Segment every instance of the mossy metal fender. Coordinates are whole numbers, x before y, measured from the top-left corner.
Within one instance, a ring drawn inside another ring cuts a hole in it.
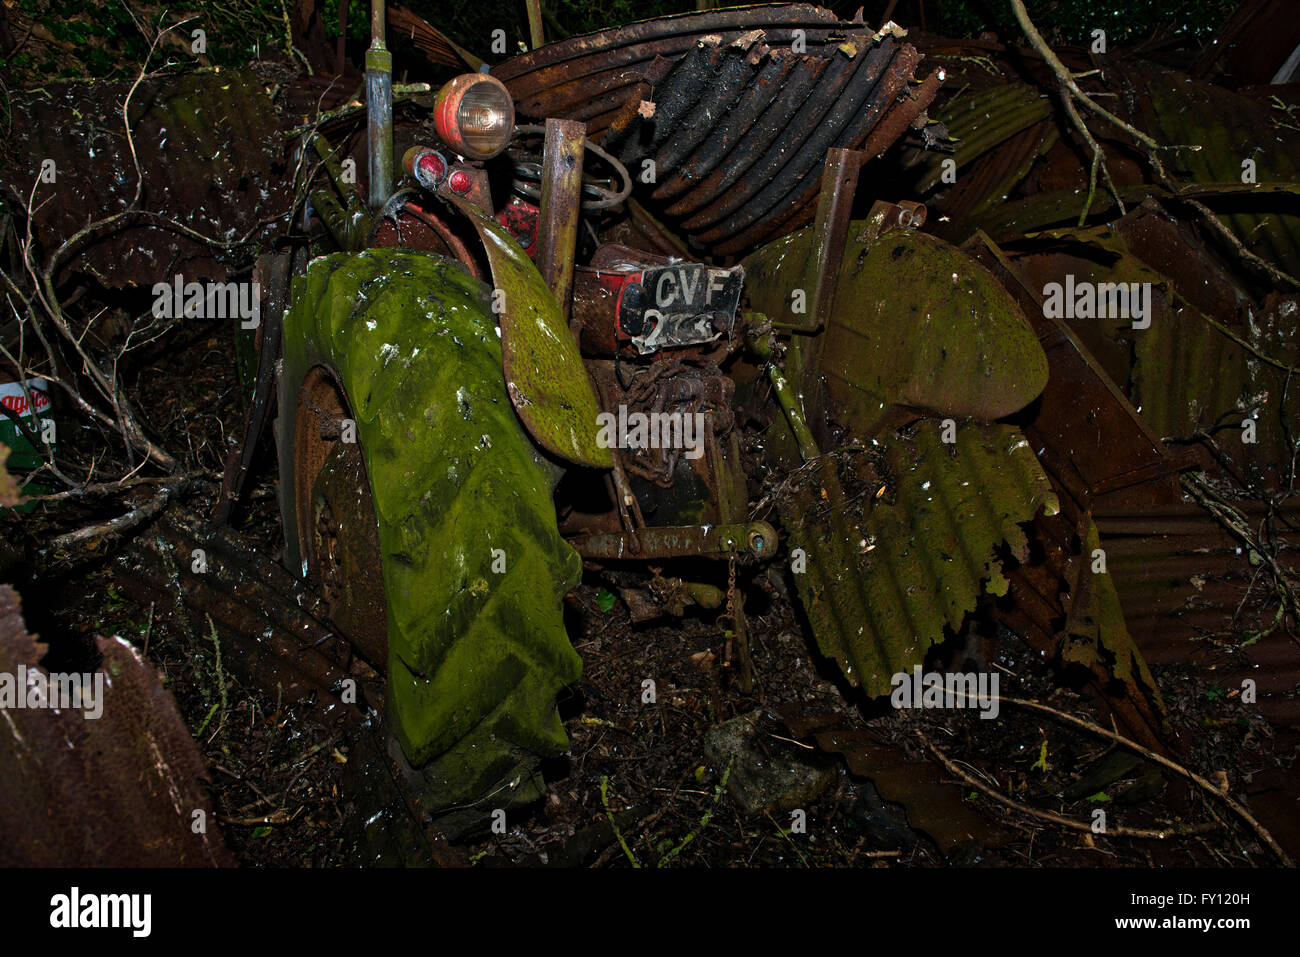
[[[580,579],[580,559],[557,531],[552,495],[552,476],[516,417],[503,381],[498,330],[489,307],[490,290],[448,259],[407,249],[377,249],[318,257],[294,283],[294,305],[285,318],[281,430],[293,430],[295,406],[305,375],[318,365],[333,371],[356,422],[375,508],[387,601],[389,715],[403,750],[441,806],[464,802],[528,778],[538,756],[563,752],[568,742],[555,708],[556,692],[580,676],[580,660],[568,641],[562,619],[562,597]],[[288,560],[300,566],[292,481],[281,481]],[[280,435],[281,476],[292,476],[294,435]]]
[[[575,464],[593,467],[613,468],[613,452],[597,444],[599,406],[576,344],[553,295],[534,263],[503,227],[468,200],[453,196],[449,197],[469,219],[478,232],[486,250],[494,283],[493,297],[505,299],[499,304],[504,376],[510,398],[531,435],[548,451]]]
[[[876,239],[868,221],[854,221],[850,226],[823,352],[822,369],[835,418],[867,435],[892,404],[906,405],[941,415],[992,421],[1020,410],[1041,394],[1048,377],[1047,357],[1015,300],[986,268],[957,248],[931,236],[908,230],[889,231]],[[762,248],[744,261],[747,287],[754,308],[776,322],[797,322],[806,317],[792,312],[792,303],[812,299],[812,229],[808,228]],[[791,295],[802,288],[805,298]]]

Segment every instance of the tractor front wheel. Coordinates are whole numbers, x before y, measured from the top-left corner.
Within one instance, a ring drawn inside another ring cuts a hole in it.
[[[386,712],[402,753],[419,775],[425,808],[432,813],[485,801],[491,809],[525,802],[540,795],[539,762],[569,746],[555,704],[558,689],[577,680],[581,663],[564,630],[562,600],[582,573],[579,557],[558,533],[551,494],[557,475],[517,420],[503,381],[499,332],[488,307],[489,289],[449,259],[408,250],[378,249],[318,257],[294,283],[293,306],[285,317],[279,446],[286,562],[322,589],[336,625],[361,655],[387,670]]]

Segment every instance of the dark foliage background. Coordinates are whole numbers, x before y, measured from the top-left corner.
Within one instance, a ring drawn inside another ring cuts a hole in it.
[[[176,60],[198,60],[201,65],[236,65],[253,59],[285,57],[290,0],[195,0],[181,5],[123,0],[12,0],[0,13],[0,76],[7,86],[28,86],[59,78],[127,76],[134,72],[147,49],[153,26],[163,17],[168,24],[190,18],[165,54]],[[1031,0],[1026,4],[1037,25],[1052,42],[1086,43],[1095,29],[1104,29],[1111,43],[1132,42],[1157,30],[1196,37],[1206,37],[1234,8],[1236,0]],[[513,54],[529,35],[523,0],[406,0],[407,5],[469,50],[488,56],[492,31],[503,28]],[[898,0],[891,17],[904,25],[954,37],[973,36],[990,29],[1007,38],[1019,35],[1006,0]],[[587,32],[652,17],[696,9],[696,0],[543,0],[548,38]],[[369,0],[351,0],[349,11],[350,48],[359,56],[367,40]],[[847,19],[862,5],[867,22],[877,23],[888,5],[886,0],[841,0],[826,5]],[[321,0],[320,11],[327,35],[336,36],[339,0]],[[204,28],[208,47],[206,57],[196,57],[189,49],[189,31]]]

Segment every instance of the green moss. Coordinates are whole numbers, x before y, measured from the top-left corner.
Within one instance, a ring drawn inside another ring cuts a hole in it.
[[[581,663],[564,633],[561,599],[582,573],[578,555],[557,533],[551,484],[511,406],[502,375],[501,347],[487,302],[487,288],[446,259],[406,250],[379,249],[317,258],[294,284],[294,306],[285,319],[285,382],[296,385],[318,363],[336,368],[356,420],[378,523],[384,585],[388,604],[388,713],[406,756],[425,775],[429,808],[472,800],[507,778],[527,778],[535,757],[563,752],[568,743],[554,707],[557,690],[578,678]],[[506,570],[492,569],[494,549],[504,556]]]

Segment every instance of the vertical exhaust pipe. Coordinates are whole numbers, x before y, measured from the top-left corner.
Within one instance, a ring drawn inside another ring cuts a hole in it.
[[[393,152],[392,77],[392,54],[386,49],[385,0],[371,0],[371,27],[372,43],[365,53],[369,176],[369,204],[375,210],[382,208],[391,194],[394,177]]]
[[[537,266],[543,278],[554,293],[565,319],[577,339],[580,325],[572,320],[570,307],[582,197],[582,178],[586,132],[585,122],[547,118],[544,129],[543,169],[538,230]]]

